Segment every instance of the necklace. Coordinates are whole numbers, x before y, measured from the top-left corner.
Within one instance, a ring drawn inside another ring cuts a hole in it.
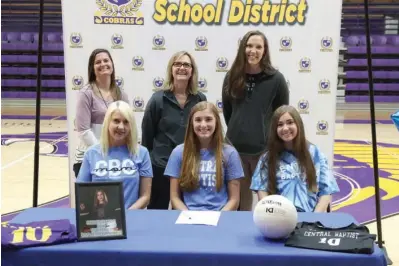
[[[108,105],[103,96],[101,90],[97,87],[99,86],[95,85],[97,88],[100,94],[101,98],[102,98],[105,105],[108,110]],[[115,101],[115,100],[112,95],[111,93],[112,100]]]

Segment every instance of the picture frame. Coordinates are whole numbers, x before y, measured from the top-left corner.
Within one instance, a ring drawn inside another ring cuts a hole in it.
[[[127,239],[125,210],[124,206],[123,187],[123,182],[77,182],[75,185],[75,200],[77,241],[87,241],[106,240],[123,239]]]

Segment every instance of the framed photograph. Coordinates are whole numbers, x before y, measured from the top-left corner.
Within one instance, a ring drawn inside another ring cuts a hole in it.
[[[91,182],[89,183],[75,183],[76,221],[77,235],[79,241],[110,240],[113,239],[127,239],[126,228],[126,223],[123,192],[123,182]]]

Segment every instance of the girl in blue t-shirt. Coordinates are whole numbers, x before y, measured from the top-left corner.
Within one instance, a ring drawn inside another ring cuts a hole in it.
[[[165,170],[165,176],[170,177],[170,195],[172,207],[179,210],[207,210],[226,211],[237,210],[239,204],[240,186],[239,179],[243,178],[244,174],[238,152],[230,145],[224,143],[223,131],[218,110],[214,104],[207,102],[200,102],[192,108],[187,122],[188,122],[184,143],[177,146],[172,152]]]
[[[305,136],[305,132],[303,122],[300,115],[294,107],[285,105],[277,109],[274,113],[271,122],[267,151],[260,159],[258,163],[252,178],[251,189],[257,192],[259,200],[268,195],[277,194],[284,196],[293,202],[299,212],[325,212],[330,204],[332,194],[339,192],[339,188],[330,168],[327,160],[325,156],[318,147],[308,141]]]
[[[122,181],[123,185],[125,205],[125,209],[143,209],[147,207],[150,198],[152,178],[153,176],[152,167],[148,150],[145,147],[138,144],[137,132],[137,128],[133,111],[129,104],[123,101],[118,101],[110,104],[105,115],[104,121],[101,134],[100,143],[90,147],[85,153],[81,168],[77,178],[77,182],[93,182],[116,181]]]

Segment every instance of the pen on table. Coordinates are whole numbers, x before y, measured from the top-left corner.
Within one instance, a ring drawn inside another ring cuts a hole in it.
[[[182,212],[184,216],[188,217],[188,219],[192,219],[190,215],[189,215],[185,212],[184,211]]]

